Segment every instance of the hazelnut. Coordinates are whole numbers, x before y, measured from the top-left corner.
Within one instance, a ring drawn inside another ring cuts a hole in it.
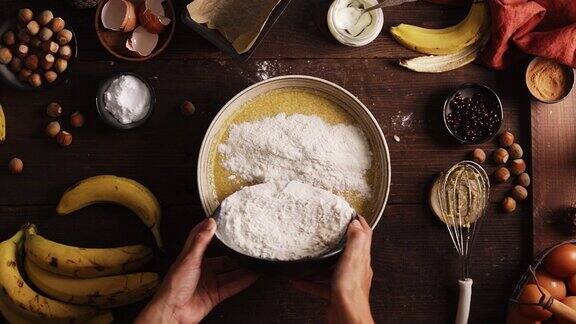
[[[511,132],[507,131],[501,134],[499,138],[499,141],[502,147],[508,147],[514,143],[514,136]]]
[[[502,210],[506,213],[510,213],[516,210],[516,201],[511,197],[507,197],[503,200],[502,205]]]
[[[51,30],[55,33],[57,33],[64,29],[65,25],[65,21],[61,18],[59,17],[55,17],[57,18],[53,18],[50,24],[50,26]]]
[[[50,28],[46,27],[42,27],[40,31],[39,32],[38,36],[41,41],[47,41],[51,39],[53,35],[53,32]]]
[[[42,85],[42,81],[41,76],[37,73],[32,73],[28,79],[29,84],[33,87],[39,87]]]
[[[3,64],[9,64],[13,57],[11,51],[7,48],[0,48],[0,63]]]
[[[74,127],[82,127],[85,121],[85,119],[83,115],[79,112],[77,111],[70,116],[70,124]]]
[[[69,60],[72,55],[72,52],[70,46],[68,45],[64,45],[59,48],[58,53],[59,57],[60,57],[65,60]]]
[[[526,170],[526,165],[524,160],[520,159],[515,159],[514,161],[513,159],[510,165],[510,169],[511,173],[515,175],[519,175],[525,172]]]
[[[55,60],[54,64],[54,68],[56,72],[61,73],[65,71],[67,67],[67,61],[63,59],[59,58]]]
[[[494,176],[497,182],[502,183],[503,183],[507,182],[510,177],[510,171],[505,167],[500,167],[495,171]]]
[[[46,112],[48,116],[54,118],[59,117],[62,113],[62,109],[61,105],[55,102],[51,102],[47,107]]]
[[[493,154],[493,158],[495,163],[498,165],[506,164],[506,163],[508,160],[509,156],[508,152],[504,149],[502,148],[498,148],[500,149],[495,150]]]
[[[26,68],[22,68],[19,73],[18,77],[21,82],[27,82],[29,78],[32,74],[33,72],[30,70]]]
[[[69,146],[72,142],[72,135],[69,133],[65,131],[61,131],[57,134],[56,139],[59,145],[65,147],[65,146]]]
[[[195,110],[195,106],[189,101],[185,100],[181,105],[180,109],[182,114],[186,116],[189,116],[194,114]]]
[[[2,38],[3,42],[6,46],[11,46],[15,44],[16,42],[16,36],[13,31],[9,31],[5,32]]]
[[[24,61],[24,64],[28,69],[33,70],[33,71],[38,69],[39,64],[39,60],[37,55],[33,54],[28,56],[27,56]]]
[[[32,20],[26,25],[26,29],[29,35],[33,36],[39,33],[40,27],[38,23],[36,21]]]
[[[528,195],[528,191],[523,186],[517,185],[513,188],[512,193],[512,195],[516,201],[522,201],[526,199]]]
[[[471,153],[471,159],[476,162],[480,164],[482,164],[486,159],[486,155],[484,151],[482,149],[476,148]]]
[[[71,31],[67,29],[64,29],[57,33],[57,38],[59,45],[64,45],[69,43],[72,39],[72,33]]]
[[[47,41],[42,43],[42,48],[44,52],[52,54],[56,54],[57,53],[59,49],[59,45],[53,41]]]
[[[32,20],[33,18],[33,13],[30,9],[26,8],[25,8],[18,10],[18,18],[19,22],[25,24]]]
[[[18,174],[22,172],[23,170],[23,163],[21,159],[17,158],[13,158],[9,161],[8,168],[9,172],[12,174]]]
[[[47,71],[44,73],[44,77],[48,83],[52,83],[53,82],[57,79],[58,75],[56,72],[52,71]]]
[[[42,46],[42,41],[36,36],[30,38],[30,42],[29,42],[32,47],[38,48]]]
[[[27,44],[30,42],[31,38],[26,29],[21,29],[18,33],[17,35],[18,41],[22,43]]]
[[[527,173],[523,173],[518,176],[518,184],[524,187],[528,187],[529,186],[531,181],[530,177]]]
[[[56,121],[51,121],[53,122],[48,123],[45,130],[46,135],[53,138],[54,137],[56,137],[60,132],[61,128],[60,124]]]
[[[517,143],[513,143],[508,149],[508,151],[510,155],[513,159],[518,159],[522,158],[523,154],[523,151],[521,146]]]
[[[42,57],[41,65],[44,70],[50,70],[52,67],[54,63],[55,59],[53,55],[51,54],[47,54]]]
[[[17,53],[16,54],[19,58],[23,59],[28,55],[29,49],[27,45],[25,44],[20,44],[17,49]]]
[[[10,70],[15,73],[21,72],[20,71],[22,67],[22,63],[21,59],[15,56],[14,56],[10,62],[9,65]]]
[[[37,18],[38,22],[41,26],[45,26],[49,24],[52,20],[54,18],[53,13],[49,10],[45,10],[40,13]]]

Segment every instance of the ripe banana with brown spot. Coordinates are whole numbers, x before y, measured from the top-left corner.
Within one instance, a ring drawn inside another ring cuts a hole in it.
[[[38,234],[35,225],[29,225],[26,229],[25,251],[27,257],[42,269],[58,274],[79,278],[90,278],[123,273],[131,272],[139,268],[153,258],[153,252],[150,248],[143,245],[135,245],[113,248],[83,248],[70,246],[51,241]]]
[[[69,277],[56,274],[42,269],[33,263],[30,259],[26,257],[24,262],[27,275],[31,282],[38,288],[47,295],[56,299],[70,303],[95,306],[102,308],[116,307],[134,303],[151,295],[157,289],[159,282],[159,278],[156,273],[148,272],[133,273],[129,274],[95,278],[79,279]]]
[[[163,247],[159,228],[161,219],[161,208],[157,200],[151,191],[141,184],[133,180],[127,178],[110,175],[101,175],[88,178],[79,182],[65,191],[56,209],[59,215],[66,215],[92,204],[105,202],[119,204],[128,208],[138,215],[145,225],[149,227],[153,234],[159,247]]]
[[[6,138],[6,121],[4,112],[1,103],[0,106],[0,143],[4,142]]]
[[[8,300],[17,305],[19,310],[27,316],[48,321],[75,322],[80,322],[93,317],[97,314],[96,308],[70,304],[42,296],[33,290],[24,280],[19,272],[18,265],[19,251],[24,240],[24,231],[20,229],[12,238],[0,243],[0,285],[5,293]]]

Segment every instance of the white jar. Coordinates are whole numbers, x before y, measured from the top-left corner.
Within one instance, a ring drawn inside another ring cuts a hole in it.
[[[351,4],[361,4],[365,9],[379,3],[375,0],[335,0],[329,8],[327,16],[327,24],[332,35],[341,43],[348,46],[354,46],[354,47],[367,45],[375,39],[380,33],[383,27],[384,19],[382,9],[377,9],[373,10],[368,13],[372,17],[370,24],[365,27],[358,35],[354,36],[342,28],[338,28],[338,24],[337,20],[341,17],[339,11],[347,7]]]

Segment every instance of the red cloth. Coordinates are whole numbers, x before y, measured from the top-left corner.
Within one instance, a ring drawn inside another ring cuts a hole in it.
[[[570,66],[576,69],[576,0],[488,0],[490,5],[492,21],[491,28],[491,39],[481,58],[485,64],[496,69],[503,69],[518,60],[524,53],[549,58]],[[470,0],[427,0],[431,2],[445,4],[468,4]]]

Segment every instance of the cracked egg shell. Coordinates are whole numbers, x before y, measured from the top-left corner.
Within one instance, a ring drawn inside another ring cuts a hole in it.
[[[131,37],[126,41],[126,48],[136,55],[143,57],[149,56],[153,51],[156,47],[158,42],[159,36],[156,34],[148,32],[143,26],[138,26],[133,32]]]
[[[132,2],[125,0],[108,0],[102,9],[101,16],[102,23],[105,28],[116,31],[127,32],[135,30],[137,23],[136,9]]]
[[[138,11],[138,18],[141,24],[148,32],[156,34],[161,33],[170,23],[172,19],[165,17],[165,12],[164,8],[162,4],[165,0],[146,0],[139,6]]]

